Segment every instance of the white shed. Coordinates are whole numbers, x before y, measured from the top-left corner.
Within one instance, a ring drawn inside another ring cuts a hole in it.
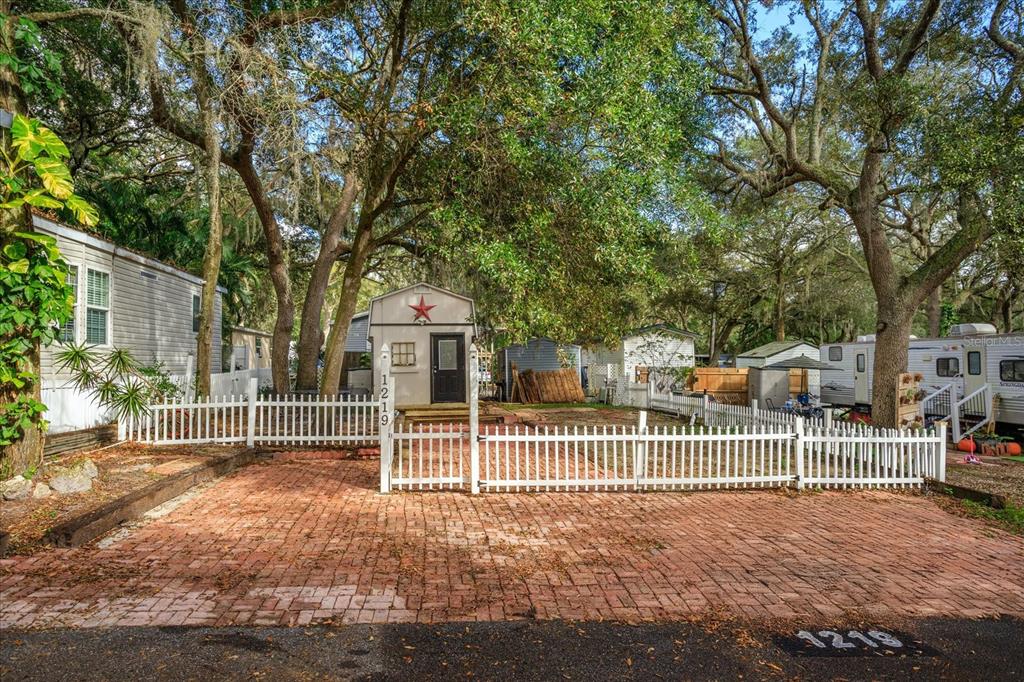
[[[439,403],[463,403],[467,401],[469,375],[468,368],[469,348],[476,334],[474,300],[427,283],[422,282],[372,299],[369,310],[368,331],[374,366],[379,369],[381,348],[386,342],[391,351],[396,407],[400,409]],[[380,372],[374,371],[373,392],[379,394]]]
[[[638,329],[622,337],[620,343],[614,347],[604,343],[587,346],[582,350],[582,363],[588,379],[588,387],[592,392],[606,378],[614,379],[624,378],[630,381],[637,381],[641,378],[637,369],[661,369],[694,367],[694,344],[695,334],[666,324],[657,324]]]

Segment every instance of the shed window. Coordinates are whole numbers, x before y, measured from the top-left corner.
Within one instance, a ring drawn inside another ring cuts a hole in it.
[[[842,361],[843,354],[841,346],[833,346],[829,347],[828,354],[828,360],[833,362],[837,362]]]
[[[105,345],[109,343],[110,290],[110,275],[106,272],[88,269],[87,274],[86,315],[86,342],[90,344]]]
[[[970,351],[967,356],[968,372],[971,375],[978,375],[982,374],[981,351]]]
[[[199,295],[193,295],[192,300],[192,331],[198,334],[200,327],[201,299]]]
[[[78,306],[78,274],[79,270],[77,265],[69,265],[66,277],[66,283],[72,289],[73,305],[71,315],[67,321],[62,325],[59,340],[63,343],[74,343],[76,340],[76,321]]]
[[[951,357],[945,358],[938,358],[936,362],[936,372],[939,377],[955,377],[959,375],[959,358]]]
[[[1000,380],[1010,382],[1024,382],[1024,360],[1019,359],[1017,360],[1001,360],[999,366],[1000,370]]]
[[[415,366],[416,362],[415,353],[415,343],[411,342],[397,342],[393,344],[392,365],[401,367],[410,366]]]
[[[257,358],[263,358],[263,353],[262,349],[263,347],[263,340],[258,338],[255,341],[255,354]]]

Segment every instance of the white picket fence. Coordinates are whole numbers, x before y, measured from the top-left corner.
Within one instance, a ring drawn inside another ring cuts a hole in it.
[[[470,424],[394,425],[395,378],[390,374],[390,353],[386,345],[382,350],[379,397],[259,396],[255,377],[246,396],[197,402],[174,401],[152,406],[144,417],[124,424],[122,437],[155,444],[236,443],[278,445],[380,444],[380,490],[535,491],[637,491],[783,487],[891,487],[920,486],[926,478],[945,480],[945,424],[940,422],[938,430],[884,430],[861,424],[831,423],[830,417],[809,420],[789,413],[713,403],[705,396],[658,395],[650,397],[650,407],[690,421],[674,426],[647,426],[647,411],[639,411],[637,424],[562,427],[486,426],[479,425],[479,381],[470,381]],[[470,347],[470,377],[478,376],[478,349]]]
[[[798,418],[802,418],[805,425],[826,427],[831,424],[831,412],[825,409],[821,417],[805,416],[782,410],[769,410],[760,408],[755,401],[751,406],[725,404],[715,402],[707,395],[652,394],[648,401],[649,409],[674,415],[683,418],[698,417],[705,426],[751,426],[776,425],[793,427]]]
[[[256,390],[257,378],[251,378],[247,397],[216,397],[203,401],[188,401],[174,400],[150,406],[146,414],[122,425],[122,438],[157,445],[216,443],[220,444],[243,443],[250,447],[257,445],[303,445],[366,444],[379,441],[380,399],[348,396],[260,396]]]
[[[945,479],[945,430],[881,430],[858,424],[809,426],[798,416],[791,425],[776,424],[724,426],[646,426],[646,413],[641,411],[638,425],[553,427],[493,426],[480,431],[449,425],[445,427],[410,426],[395,432],[395,449],[390,459],[382,447],[382,469],[390,465],[389,476],[382,476],[382,491],[456,489],[504,492],[519,491],[684,490],[810,486],[827,488],[920,486],[926,478]]]

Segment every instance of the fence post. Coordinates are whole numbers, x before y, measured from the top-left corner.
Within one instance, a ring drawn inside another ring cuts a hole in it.
[[[702,395],[701,415],[704,426],[707,427],[711,426],[711,421],[709,418],[710,409],[709,411],[710,402],[708,393],[705,391]]]
[[[184,399],[185,403],[192,403],[194,395],[194,357],[191,353],[187,356],[186,365],[184,387]]]
[[[756,419],[759,407],[758,399],[752,398],[750,401],[750,405],[752,412],[752,416]]]
[[[653,405],[654,389],[654,385],[652,379],[651,370],[648,371],[647,394],[647,404],[646,406],[649,410]]]
[[[645,439],[648,429],[647,423],[648,419],[647,411],[641,410],[638,414],[638,426],[637,431],[638,435],[634,452],[635,453],[634,470],[635,487],[640,488],[641,471],[645,478],[647,467],[647,443]]]
[[[804,438],[805,434],[803,417],[796,417],[794,421],[794,428],[796,436],[795,441],[795,449],[797,484],[797,488],[801,490],[804,489],[804,452],[805,442]]]
[[[246,443],[248,448],[253,448],[255,443],[255,429],[258,394],[258,379],[254,377],[250,379],[248,389],[248,400],[247,415],[248,419],[247,428]]]
[[[470,394],[469,419],[471,494],[479,494],[479,363],[479,353],[476,344],[472,343],[470,347]]]
[[[389,345],[385,343],[381,348],[380,375],[379,409],[380,463],[380,492],[385,494],[390,492],[391,487],[390,476],[393,453],[393,412],[392,408],[394,384],[391,375],[391,358]]]
[[[946,425],[945,421],[940,421],[938,430],[939,442],[936,452],[937,459],[935,472],[937,481],[944,482],[946,477],[946,456],[947,440]]]

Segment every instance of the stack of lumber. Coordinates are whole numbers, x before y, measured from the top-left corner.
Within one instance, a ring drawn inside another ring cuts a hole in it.
[[[512,373],[512,385],[510,397],[510,402],[533,403],[559,403],[584,402],[585,396],[575,369],[563,369],[551,371],[539,371],[527,370],[519,373],[513,366]]]

